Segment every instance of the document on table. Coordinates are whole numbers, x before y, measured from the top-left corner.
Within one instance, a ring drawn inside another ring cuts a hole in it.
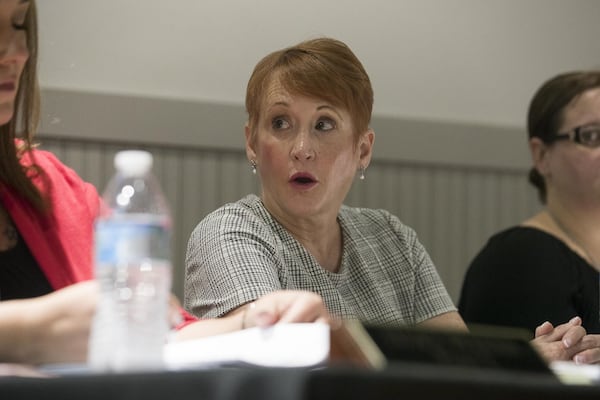
[[[553,371],[563,383],[570,384],[585,384],[600,385],[600,365],[581,364],[577,364],[573,362],[561,361],[553,362],[549,365]]]
[[[166,345],[164,351],[164,360],[166,369],[182,369],[211,367],[217,365],[252,365],[268,367],[309,367],[322,365],[326,363],[329,357],[330,341],[330,334],[329,325],[321,323],[281,323],[265,328],[251,328],[238,331],[209,337],[177,342],[171,342]]]

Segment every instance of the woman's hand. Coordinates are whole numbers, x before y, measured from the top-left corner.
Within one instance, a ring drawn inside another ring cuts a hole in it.
[[[286,323],[299,322],[317,322],[330,323],[330,318],[326,308],[321,297],[315,293],[303,291],[282,290],[270,293],[247,305],[242,312],[242,328],[246,328],[256,326],[268,326],[280,322]]]
[[[596,363],[600,362],[600,335],[587,335],[585,330],[581,325],[581,318],[575,317],[566,323],[555,327],[550,322],[545,322],[535,329],[535,339],[532,340],[532,344],[547,362],[558,361],[573,361],[579,363]]]
[[[263,296],[255,301],[239,307],[221,318],[200,320],[184,327],[177,332],[175,340],[186,340],[230,332],[246,328],[258,326],[262,327],[272,325],[280,322],[295,323],[306,322],[317,322],[332,323],[329,315],[321,297],[314,293],[306,291],[278,290]]]
[[[579,364],[595,364],[600,363],[600,335],[594,334],[588,334],[582,338],[580,342],[577,347],[577,354],[571,359],[575,362]]]

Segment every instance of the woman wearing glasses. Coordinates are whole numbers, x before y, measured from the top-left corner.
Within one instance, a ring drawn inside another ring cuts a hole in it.
[[[537,189],[544,208],[540,212],[516,226],[495,234],[472,262],[465,277],[459,307],[462,316],[468,322],[523,327],[534,331],[544,320],[556,325],[578,316],[588,333],[600,333],[599,297],[600,245],[600,71],[562,73],[543,84],[531,101],[528,116],[529,145],[534,166],[530,171],[529,180]],[[585,362],[594,349],[577,355],[576,361]]]

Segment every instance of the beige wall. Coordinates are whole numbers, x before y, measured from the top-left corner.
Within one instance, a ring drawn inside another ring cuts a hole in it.
[[[376,131],[375,156],[366,174],[366,181],[356,181],[347,199],[349,205],[388,209],[414,228],[429,251],[453,298],[457,301],[465,269],[469,261],[491,233],[518,222],[538,208],[534,191],[528,187],[525,177],[528,164],[524,133],[511,129],[388,118],[373,119]],[[44,117],[39,136],[43,147],[56,153],[58,157],[101,191],[112,174],[112,157],[118,149],[135,147],[148,149],[155,155],[155,172],[162,184],[174,212],[175,232],[174,237],[175,291],[180,296],[183,285],[183,266],[186,243],[191,231],[203,216],[226,202],[234,201],[258,188],[255,176],[251,174],[243,149],[243,109],[239,107],[197,102],[149,99],[68,91],[44,90]],[[53,115],[62,115],[65,121],[57,121]]]
[[[266,53],[308,38],[323,35],[336,37],[348,43],[363,62],[371,77],[376,95],[375,114],[400,118],[517,127],[523,126],[526,105],[533,91],[544,79],[567,69],[600,66],[600,23],[600,0],[212,0],[39,0],[38,4],[40,20],[40,54],[41,82],[44,87],[168,99],[202,101],[210,103],[242,105],[247,80],[255,63]]]
[[[347,42],[363,62],[372,79],[376,97],[372,125],[376,131],[375,155],[365,182],[357,182],[348,198],[348,204],[387,208],[415,229],[431,254],[455,301],[466,265],[492,232],[517,223],[538,208],[534,192],[524,180],[530,163],[523,129],[528,101],[541,82],[561,71],[600,66],[599,0],[347,0],[201,0],[40,0],[40,79],[44,94],[41,133],[42,143],[102,190],[112,171],[112,154],[122,147],[145,147],[153,152],[157,160],[157,173],[174,208],[176,225],[174,259],[177,267],[175,289],[181,295],[185,243],[196,222],[212,209],[257,189],[243,154],[244,90],[251,70],[260,57],[273,50],[314,36],[332,36]]]

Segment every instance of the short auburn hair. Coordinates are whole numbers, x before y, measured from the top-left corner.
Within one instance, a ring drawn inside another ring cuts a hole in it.
[[[256,134],[256,129],[267,91],[275,81],[291,94],[322,99],[337,107],[341,107],[348,111],[352,117],[356,140],[368,129],[371,117],[374,94],[369,77],[360,61],[346,44],[338,40],[327,38],[318,38],[305,41],[293,46],[276,51],[266,56],[256,65],[247,85],[246,98],[246,110],[248,114],[248,125],[253,139]]]

